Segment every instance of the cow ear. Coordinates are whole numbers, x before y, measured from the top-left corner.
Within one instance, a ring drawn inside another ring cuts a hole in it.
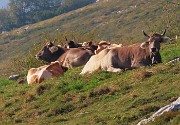
[[[58,47],[54,46],[53,46],[48,49],[52,52],[51,53],[57,52],[55,51],[58,51]]]
[[[149,42],[144,42],[139,46],[143,49],[147,49],[145,48],[149,47]]]
[[[90,47],[92,44],[93,44],[91,40],[88,44],[89,44]]]
[[[161,43],[163,43],[167,42],[172,41],[172,39],[166,36],[165,35],[162,39]]]

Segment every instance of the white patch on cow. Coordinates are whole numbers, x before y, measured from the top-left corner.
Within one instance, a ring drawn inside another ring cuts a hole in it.
[[[109,49],[105,49],[103,50],[99,53],[99,54],[91,56],[91,57],[84,67],[81,73],[80,72],[81,75],[94,72],[95,71],[99,69],[101,69],[101,62],[104,57],[109,51]]]
[[[87,42],[83,42],[82,45],[82,47],[84,47],[88,46],[88,43]]]
[[[102,45],[103,48],[105,48],[109,45]]]
[[[37,82],[41,82],[38,80],[42,79],[51,78],[52,77],[52,73],[51,73],[45,69],[49,66],[47,65],[37,68],[32,68],[28,71],[27,80],[28,84],[36,83]]]

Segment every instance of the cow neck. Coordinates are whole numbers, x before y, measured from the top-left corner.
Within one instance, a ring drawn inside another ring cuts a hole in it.
[[[129,48],[131,52],[131,54],[135,56],[135,58],[139,58],[140,57],[145,59],[145,60],[149,58],[150,59],[151,59],[150,54],[149,48],[144,49],[139,46],[141,45],[138,44],[134,44],[136,45],[133,45]]]
[[[55,57],[51,59],[53,60],[51,62],[55,61],[67,51],[66,49],[59,47],[58,46],[58,51],[54,52],[52,57]]]

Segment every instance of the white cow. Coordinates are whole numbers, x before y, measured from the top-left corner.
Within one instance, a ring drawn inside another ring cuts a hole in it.
[[[31,68],[28,72],[27,76],[27,80],[28,84],[39,83],[40,83],[45,79],[53,77],[51,76],[56,76],[56,77],[60,76],[64,74],[64,71],[66,71],[66,68],[64,67],[62,67],[62,63],[57,62],[59,61],[54,61],[56,62],[52,62],[50,65],[46,65],[36,68]]]

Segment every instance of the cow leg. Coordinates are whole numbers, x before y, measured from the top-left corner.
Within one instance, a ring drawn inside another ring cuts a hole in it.
[[[122,72],[123,70],[119,68],[108,67],[107,70],[109,72]]]
[[[66,57],[62,65],[63,66],[68,68],[72,68],[72,64],[69,59],[69,58]]]
[[[113,66],[111,60],[110,62],[108,61],[106,62],[101,64],[101,68],[103,71],[114,72],[122,72],[123,70],[124,69],[118,68],[116,68]],[[108,62],[108,63],[107,64],[107,62]]]
[[[80,74],[82,75],[87,73],[91,73],[99,69],[100,69],[100,61],[96,60],[99,59],[95,57],[98,55],[93,55],[95,56],[92,56],[88,62],[87,62],[82,71]]]
[[[116,52],[115,54],[113,53],[108,53],[103,59],[101,62],[101,68],[103,71],[114,72],[121,72],[124,70],[120,68],[119,69],[119,65],[118,61],[120,61],[116,59],[118,59]]]

